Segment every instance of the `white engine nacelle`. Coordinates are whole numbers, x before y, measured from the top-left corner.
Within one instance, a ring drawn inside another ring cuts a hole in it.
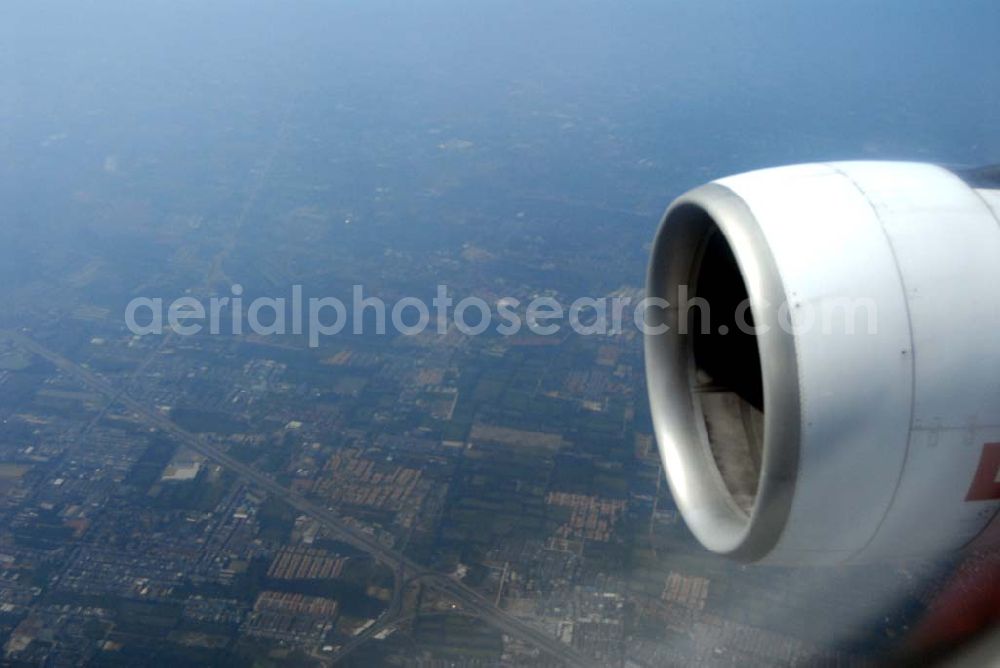
[[[668,300],[670,307],[648,309],[645,348],[648,389],[660,455],[676,502],[693,534],[710,550],[744,560],[791,564],[828,564],[896,559],[958,549],[982,537],[1000,509],[1000,190],[977,189],[945,168],[919,163],[849,162],[774,168],[721,179],[687,193],[670,206],[655,238],[647,280],[647,297]]]

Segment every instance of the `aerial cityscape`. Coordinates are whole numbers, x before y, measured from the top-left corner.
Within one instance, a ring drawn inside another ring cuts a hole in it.
[[[661,28],[605,10],[588,19],[522,5],[452,22],[444,2],[425,9],[401,8],[388,24],[377,10],[358,6],[238,18],[233,7],[142,17],[129,8],[95,10],[97,27],[25,10],[4,50],[0,180],[0,646],[4,665],[469,666],[872,665],[908,636],[951,572],[949,563],[917,562],[822,570],[748,566],[700,550],[678,515],[661,467],[646,400],[641,333],[634,327],[586,337],[563,324],[555,334],[465,334],[453,324],[415,334],[346,330],[311,343],[307,333],[135,334],[125,324],[126,305],[135,298],[196,297],[285,297],[294,286],[350,304],[355,284],[390,304],[408,296],[430,301],[441,284],[458,299],[572,302],[579,297],[641,299],[648,244],[669,199],[709,177],[762,164],[856,152],[871,156],[908,154],[975,163],[1000,154],[1000,130],[970,126],[969,110],[997,103],[999,85],[953,103],[945,130],[921,120],[941,103],[883,93],[841,101],[837,80],[791,103],[772,104],[773,90],[798,79],[780,68],[779,45],[753,50],[765,20],[740,39],[737,16],[720,39],[755,63],[727,64],[728,75],[757,71],[759,78],[715,82],[710,48],[671,23],[665,56],[707,59],[694,69],[659,63]],[[823,57],[791,31],[781,38],[814,61]],[[862,50],[876,51],[874,33],[861,35]]]

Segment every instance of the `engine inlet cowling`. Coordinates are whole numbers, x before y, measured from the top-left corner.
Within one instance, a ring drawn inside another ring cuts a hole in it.
[[[1000,331],[1000,224],[991,202],[999,199],[939,167],[913,163],[833,163],[770,169],[719,180],[686,193],[670,206],[655,238],[647,279],[647,296],[669,304],[648,309],[645,345],[648,389],[660,455],[677,505],[695,536],[711,550],[740,559],[792,563],[834,563],[873,560],[958,548],[974,539],[996,514],[1000,498],[969,497],[969,488],[991,443],[1000,443],[1000,356],[994,333],[984,334],[979,327]]]

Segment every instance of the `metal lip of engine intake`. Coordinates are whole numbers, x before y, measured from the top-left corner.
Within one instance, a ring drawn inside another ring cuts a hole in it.
[[[764,399],[764,431],[758,487],[749,514],[735,501],[714,460],[704,420],[693,392],[694,358],[691,334],[681,332],[677,306],[648,309],[644,342],[647,388],[659,451],[673,496],[691,531],[708,549],[743,561],[759,561],[775,547],[786,526],[795,492],[801,432],[800,386],[795,337],[777,322],[777,307],[788,299],[774,258],[759,225],[746,203],[731,190],[715,182],[687,192],[669,207],[659,227],[651,253],[646,282],[647,298],[676,299],[678,287],[691,279],[708,236],[722,232],[733,254],[747,290],[754,324],[761,330],[756,334]],[[666,324],[667,332],[651,331]]]

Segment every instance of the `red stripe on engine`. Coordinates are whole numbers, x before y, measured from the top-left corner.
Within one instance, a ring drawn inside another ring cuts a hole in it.
[[[983,450],[977,470],[966,496],[966,501],[1000,500],[1000,443],[988,443],[983,445]]]

